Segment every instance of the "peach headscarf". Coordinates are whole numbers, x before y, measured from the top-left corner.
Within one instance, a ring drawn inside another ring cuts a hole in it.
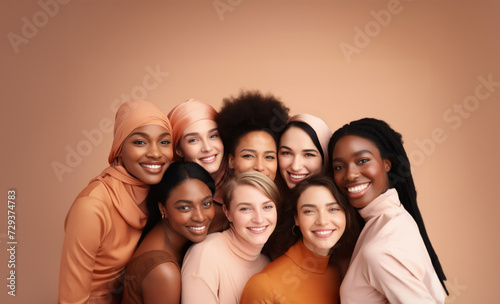
[[[91,182],[98,180],[102,182],[107,189],[115,207],[124,219],[132,226],[138,229],[142,229],[146,222],[147,218],[138,205],[144,201],[149,190],[149,186],[131,175],[122,164],[119,157],[125,140],[134,129],[148,125],[159,125],[171,132],[171,125],[166,116],[160,109],[150,102],[143,100],[135,100],[126,102],[120,106],[116,114],[114,129],[114,137],[112,147],[108,159],[110,166],[104,170],[101,174],[92,180]]]
[[[292,122],[296,121],[305,123],[311,127],[315,132],[322,149],[324,158],[324,166],[326,167],[328,160],[328,144],[331,137],[332,133],[330,129],[326,123],[321,119],[315,116],[308,114],[298,114],[291,117],[288,122]]]
[[[174,148],[174,152],[184,131],[188,126],[198,121],[207,119],[216,121],[215,120],[217,112],[213,107],[201,101],[193,99],[189,99],[173,108],[168,115],[168,119],[171,121],[172,127]]]

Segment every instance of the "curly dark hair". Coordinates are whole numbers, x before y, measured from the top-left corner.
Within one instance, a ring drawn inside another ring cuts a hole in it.
[[[258,91],[243,91],[236,97],[224,98],[222,107],[216,118],[218,129],[226,151],[230,154],[234,155],[235,149],[241,137],[252,131],[265,131],[271,135],[278,146],[280,136],[287,124],[289,117],[289,108],[284,105],[279,99],[270,94],[264,95]]]

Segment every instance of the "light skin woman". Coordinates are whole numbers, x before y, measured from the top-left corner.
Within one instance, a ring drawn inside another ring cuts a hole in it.
[[[90,182],[88,186],[80,193],[68,212],[65,223],[65,237],[63,245],[59,282],[59,303],[118,303],[121,297],[122,287],[121,279],[125,266],[133,254],[147,219],[147,210],[145,200],[150,186],[158,183],[171,163],[173,156],[171,129],[168,119],[164,113],[153,104],[143,100],[125,102],[116,113],[113,144],[108,159],[110,166]]]
[[[247,171],[232,178],[228,181],[224,190],[224,211],[230,223],[229,228],[221,233],[211,233],[204,242],[192,246],[186,255],[182,270],[182,303],[186,304],[195,303],[238,303],[243,288],[248,279],[271,261],[261,252],[264,245],[275,228],[277,220],[277,203],[279,199],[279,193],[273,181],[263,174],[253,171]]]
[[[324,121],[319,118],[309,114],[299,114],[291,117],[280,139],[278,154],[278,161],[281,177],[289,189],[293,188],[299,182],[313,175],[324,172],[326,163],[328,158],[327,152],[328,142],[332,134],[329,128]]]
[[[168,115],[172,124],[173,134],[174,149],[176,156],[176,160],[183,160],[197,163],[211,174],[216,183],[217,190],[214,196],[214,203],[215,215],[210,228],[209,232],[222,231],[226,218],[222,210],[222,186],[225,180],[225,165],[221,165],[224,161],[224,148],[215,119],[217,115],[217,111],[211,106],[201,101],[193,99],[189,99],[173,108]]]
[[[234,175],[251,170],[257,171],[265,175],[274,180],[277,172],[277,150],[278,140],[286,124],[289,109],[280,101],[275,97],[271,95],[262,95],[259,91],[251,92],[243,92],[238,96],[224,99],[224,103],[216,119],[219,129],[228,157],[228,171]]]
[[[125,275],[124,295],[122,303],[145,303],[150,304],[161,303],[180,304],[181,284],[180,266],[182,261],[185,246],[189,243],[197,243],[203,241],[207,235],[209,226],[214,215],[213,196],[215,185],[209,174],[198,164],[191,162],[176,162],[167,170],[160,183],[151,188],[147,203],[150,216],[142,235],[141,242],[128,266]]]
[[[353,235],[345,232],[350,230],[354,222],[355,211],[349,204],[346,198],[340,194],[330,178],[322,175],[315,175],[297,185],[291,192],[289,204],[284,207],[285,220],[281,223],[278,231],[279,241],[282,246],[283,254],[248,281],[243,291],[240,303],[339,303],[340,272],[330,259],[336,259],[339,252],[339,240],[345,245]]]
[[[341,287],[341,303],[444,303],[445,294],[443,290],[445,277],[439,261],[427,235],[423,221],[417,205],[415,187],[408,158],[403,146],[402,136],[391,128],[386,122],[371,118],[365,118],[345,125],[334,133],[329,145],[330,156],[335,184],[343,191],[365,222],[353,253],[350,265]]]

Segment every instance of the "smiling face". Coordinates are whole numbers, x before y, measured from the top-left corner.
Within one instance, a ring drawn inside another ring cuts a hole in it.
[[[254,170],[264,174],[273,180],[275,179],[277,168],[277,159],[276,144],[272,136],[265,131],[253,131],[246,134],[240,138],[235,148],[234,155],[230,154],[229,157],[229,167],[234,170],[235,175],[247,171]]]
[[[275,228],[277,220],[277,212],[275,203],[255,187],[248,185],[239,185],[234,189],[231,201],[228,208],[223,204],[223,208],[228,220],[232,223],[232,227],[237,235],[245,241],[254,246],[264,246],[270,236]]]
[[[295,218],[295,224],[300,228],[304,245],[309,249],[319,255],[326,256],[330,253],[331,249],[338,241],[344,233],[346,225],[346,218],[345,214],[329,189],[323,186],[309,186],[300,196],[297,203],[297,215]]]
[[[297,183],[305,179],[311,175],[319,173],[322,171],[323,162],[321,154],[306,131],[298,127],[291,127],[286,131],[284,132],[280,140],[279,154],[278,156],[279,168],[281,175],[289,188],[294,188]]]
[[[203,182],[197,179],[186,179],[178,185],[171,191],[169,196],[166,201],[165,206],[160,203],[157,203],[161,213],[165,215],[165,220],[169,230],[192,242],[199,242],[205,239],[210,223],[214,216],[214,209],[211,191]]]
[[[186,161],[196,162],[204,168],[207,172],[212,173],[216,172],[219,168],[223,157],[224,149],[222,141],[219,136],[216,121],[205,119],[193,123],[185,129],[179,141],[176,153]]]
[[[348,197],[350,202],[354,207],[359,209],[365,207],[381,194],[389,188],[388,173],[391,167],[391,162],[387,159],[383,159],[378,148],[372,141],[365,138],[353,135],[347,135],[338,140],[332,152],[332,163],[335,183]]]
[[[164,173],[172,161],[173,153],[171,141],[172,139],[170,132],[162,126],[154,125],[147,125],[134,129],[131,133],[124,141],[120,155],[123,165],[129,173],[144,183],[151,185],[159,183]]]

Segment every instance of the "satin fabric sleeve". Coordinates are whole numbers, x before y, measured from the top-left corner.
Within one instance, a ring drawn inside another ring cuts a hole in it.
[[[426,271],[421,267],[422,263],[418,261],[418,257],[405,255],[393,250],[391,252],[380,250],[367,250],[366,259],[367,265],[366,274],[373,287],[386,297],[389,303],[394,304],[410,302],[416,304],[421,304],[426,303],[433,304],[438,303],[434,298],[424,282],[426,281]]]
[[[246,284],[241,296],[239,304],[267,304],[286,303],[286,301],[281,301],[280,298],[281,297],[280,292],[273,287],[272,281],[267,274],[263,273],[259,273],[252,276]]]
[[[108,213],[104,207],[104,203],[98,199],[91,197],[84,196],[76,199],[68,213],[65,222],[65,234],[61,259],[61,264],[59,278],[59,299],[58,303],[62,304],[71,303],[88,303],[91,291],[92,276],[97,253],[99,248],[108,228],[106,223],[111,223],[111,219]]]
[[[218,263],[223,262],[218,260],[218,257],[206,252],[201,248],[197,246],[193,246],[187,251],[181,270],[182,279],[181,290],[181,303],[186,304],[197,304],[201,303],[206,304],[219,304],[219,299],[218,294],[220,282],[220,271],[217,266]]]

